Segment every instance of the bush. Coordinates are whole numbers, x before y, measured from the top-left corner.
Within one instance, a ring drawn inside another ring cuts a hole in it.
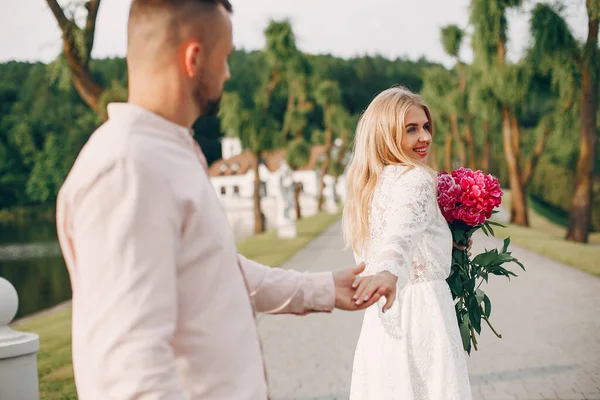
[[[529,194],[536,199],[568,215],[574,190],[576,173],[574,169],[569,169],[555,164],[547,157],[542,157],[535,171],[529,190]],[[595,232],[600,231],[600,179],[596,178],[593,185],[592,229]]]

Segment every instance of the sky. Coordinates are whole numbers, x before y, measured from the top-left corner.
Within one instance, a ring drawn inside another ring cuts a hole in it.
[[[234,44],[237,48],[258,49],[264,46],[263,31],[270,19],[289,18],[297,38],[298,47],[303,51],[311,53],[327,53],[346,58],[356,56],[378,54],[391,59],[401,57],[416,60],[422,57],[442,63],[450,68],[454,61],[445,54],[440,39],[440,28],[448,24],[456,24],[464,29],[468,27],[469,0],[232,0],[233,8]],[[47,5],[45,0],[0,0],[0,63],[10,60],[51,62],[61,51],[61,35],[55,20]],[[100,58],[125,55],[126,43],[126,23],[130,0],[103,0],[99,11],[93,57]],[[508,58],[516,61],[530,43],[528,23],[529,13],[536,1],[525,0],[525,11],[510,11],[509,16]],[[584,0],[562,0],[569,5],[567,18],[577,37],[583,39],[587,33],[587,24]],[[468,63],[473,58],[468,40],[461,50],[461,58]]]

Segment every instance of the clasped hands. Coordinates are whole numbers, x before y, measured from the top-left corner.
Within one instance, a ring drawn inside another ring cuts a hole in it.
[[[365,263],[360,263],[357,267],[340,270],[333,272],[335,287],[335,307],[339,309],[352,311],[366,309],[375,303],[382,297],[386,297],[386,302],[383,308],[384,312],[390,308],[395,300],[396,296],[396,287],[397,277],[386,271],[374,275],[358,277],[365,270]]]
[[[396,298],[397,286],[397,277],[386,270],[375,275],[359,277],[358,275],[364,271],[365,267],[364,262],[353,268],[348,268],[333,272],[335,287],[335,307],[344,310],[360,310],[368,308],[375,303],[382,297],[386,297],[386,302],[382,309],[384,313],[391,308]],[[453,241],[453,246],[460,250],[467,250],[471,255],[472,240],[469,240],[468,247],[462,247]]]

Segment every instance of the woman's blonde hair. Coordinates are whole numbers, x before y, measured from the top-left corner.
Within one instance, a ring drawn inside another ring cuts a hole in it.
[[[430,125],[430,132],[433,136],[433,122],[429,108],[418,95],[403,87],[398,86],[386,90],[377,95],[361,116],[358,123],[355,136],[352,157],[347,170],[348,193],[343,212],[343,232],[347,247],[351,247],[356,253],[362,253],[369,240],[369,208],[378,182],[386,165],[405,165],[413,168],[417,166],[426,166],[408,156],[401,147],[402,138],[405,132],[405,118],[408,111],[411,107],[419,107],[424,110]]]

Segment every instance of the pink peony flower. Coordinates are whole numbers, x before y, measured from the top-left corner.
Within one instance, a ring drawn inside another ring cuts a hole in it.
[[[493,210],[500,205],[503,193],[500,188],[498,180],[491,175],[484,174],[480,171],[473,171],[467,168],[460,168],[449,174],[445,172],[441,172],[438,176],[438,203],[441,211],[446,220],[450,223],[456,220],[462,221],[468,225],[473,226],[482,224],[491,217]]]

